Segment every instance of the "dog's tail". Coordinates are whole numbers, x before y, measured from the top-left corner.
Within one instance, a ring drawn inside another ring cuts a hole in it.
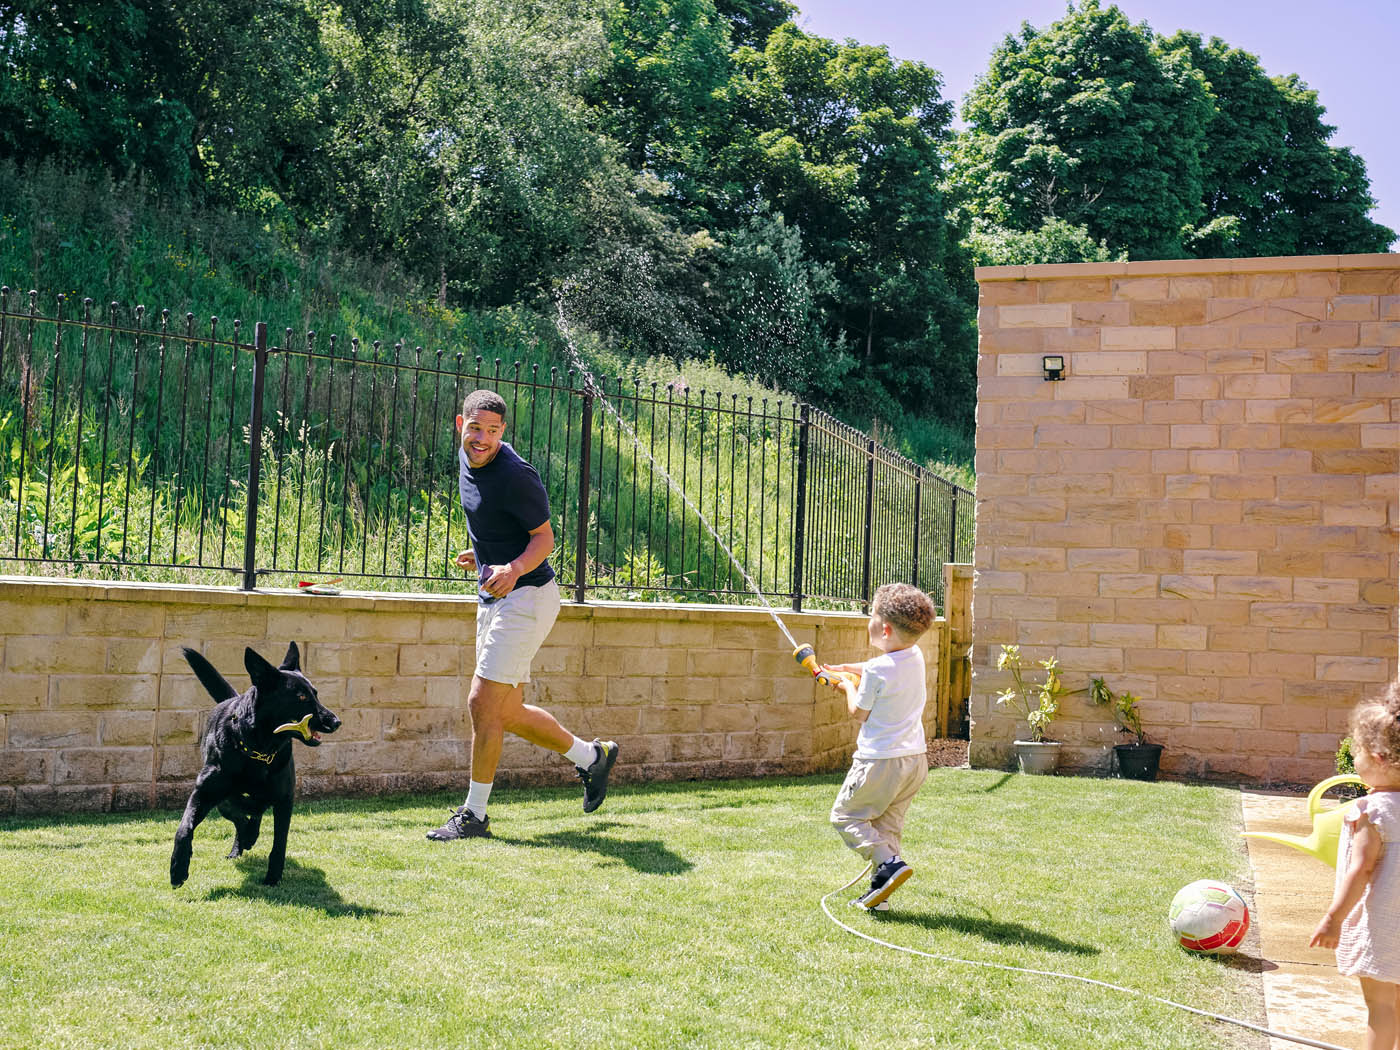
[[[196,676],[213,698],[218,702],[235,697],[239,694],[226,679],[198,652],[187,647],[182,647],[183,654]]]

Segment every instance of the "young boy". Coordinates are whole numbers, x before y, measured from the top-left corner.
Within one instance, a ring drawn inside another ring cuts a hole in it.
[[[874,864],[870,888],[853,903],[866,910],[887,910],[889,896],[913,874],[912,868],[900,857],[900,843],[905,815],[928,771],[927,746],[922,721],[926,700],[925,663],[916,643],[932,624],[936,612],[927,594],[909,584],[887,584],[876,590],[867,627],[870,643],[883,654],[865,663],[831,665],[828,670],[858,673],[858,684],[849,677],[837,677],[832,684],[844,690],[850,715],[861,724],[851,768],[832,808],[830,820],[848,846]]]

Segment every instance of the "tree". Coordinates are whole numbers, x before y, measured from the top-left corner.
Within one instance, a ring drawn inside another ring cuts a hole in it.
[[[139,176],[160,190],[209,197],[256,211],[274,203],[302,203],[317,198],[324,189],[325,65],[316,24],[299,0],[194,0],[176,5],[154,0],[23,2],[0,4],[0,153],[24,161],[47,158],[103,168],[120,178]]]
[[[974,348],[970,328],[971,276],[947,216],[940,149],[947,140],[952,108],[941,97],[938,73],[919,63],[894,61],[886,48],[843,44],[805,34],[790,22],[774,31],[762,53],[746,49],[735,53],[740,79],[731,89],[739,120],[756,131],[751,140],[743,140],[748,156],[731,155],[752,177],[763,199],[801,233],[808,256],[832,272],[835,284],[828,299],[828,337],[851,347],[867,391],[873,381],[904,408],[935,412],[948,420],[971,420]]]
[[[1145,24],[1132,25],[1117,7],[1100,8],[1096,0],[1088,0],[1042,32],[1024,23],[1018,37],[1008,36],[994,52],[988,72],[971,90],[963,110],[970,128],[959,138],[955,154],[956,185],[974,216],[1019,231],[1037,230],[1050,218],[1085,227],[1091,237],[1135,258],[1173,258],[1183,253],[1183,234],[1203,217],[1201,152],[1212,110],[1204,79],[1183,50],[1162,46]]]
[[[749,47],[762,49],[773,31],[790,20],[797,10],[795,5],[784,0],[715,0],[716,11],[729,22],[732,47]]]
[[[1313,91],[1295,76],[1269,77],[1260,66],[1256,57],[1213,37],[1207,44],[1196,34],[1181,31],[1164,43],[1167,48],[1185,51],[1208,82],[1215,108],[1202,147],[1204,226],[1190,247],[1200,256],[1258,256],[1386,251],[1396,234],[1367,217],[1373,206],[1364,162],[1350,150],[1327,145],[1335,129],[1321,121],[1324,110]]]
[[[1046,220],[1037,231],[1020,231],[983,223],[977,224],[963,242],[976,265],[1027,265],[1055,263],[1123,261],[1123,255],[1116,257],[1103,240],[1095,241],[1084,227],[1071,225],[1063,220],[1052,218]]]

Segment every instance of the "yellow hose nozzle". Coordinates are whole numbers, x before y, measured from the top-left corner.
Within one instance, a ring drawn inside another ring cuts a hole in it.
[[[811,673],[820,684],[827,686],[835,686],[844,679],[859,683],[859,677],[848,672],[835,672],[824,670],[818,662],[812,645],[804,643],[796,648],[793,653],[794,658],[798,664]]]

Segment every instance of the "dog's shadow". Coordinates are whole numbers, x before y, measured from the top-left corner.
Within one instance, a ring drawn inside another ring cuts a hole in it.
[[[628,826],[618,822],[604,822],[592,825],[587,831],[565,831],[553,832],[528,839],[497,839],[513,845],[532,848],[565,849],[594,853],[625,864],[639,874],[678,875],[693,869],[693,864],[656,839],[629,839],[616,837],[603,833]]]
[[[868,913],[882,924],[905,924],[935,931],[950,930],[979,937],[991,943],[1023,946],[1082,956],[1099,955],[1099,949],[1093,946],[1072,942],[1018,923],[953,913],[926,913],[889,911]]]
[[[234,862],[244,877],[242,884],[236,887],[220,887],[210,890],[206,898],[211,901],[232,897],[260,900],[271,903],[317,910],[332,918],[364,918],[392,914],[381,909],[347,902],[330,883],[321,869],[301,864],[289,857],[286,861],[282,879],[277,886],[267,886],[262,881],[266,871],[266,857],[244,856]]]

